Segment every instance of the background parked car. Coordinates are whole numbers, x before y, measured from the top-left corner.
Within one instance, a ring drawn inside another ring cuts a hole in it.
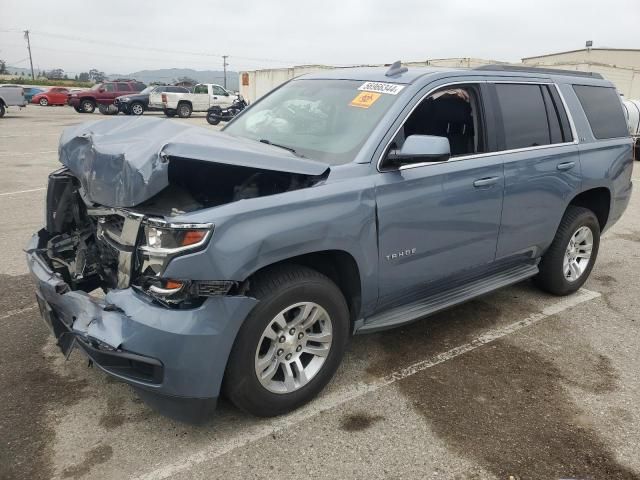
[[[118,97],[114,100],[114,104],[118,107],[119,111],[126,114],[141,115],[144,111],[151,110],[162,110],[161,99],[157,106],[150,105],[150,97],[155,94],[160,100],[160,94],[165,92],[184,93],[189,93],[188,89],[184,87],[174,86],[168,86],[149,86],[139,93],[131,95],[126,95]]]
[[[55,105],[66,105],[69,95],[69,89],[62,87],[52,87],[52,88],[37,94],[32,97],[31,103],[38,104],[42,106]]]
[[[20,86],[7,85],[3,85],[0,89],[0,117],[3,117],[5,113],[7,107],[14,106],[23,107],[27,105],[27,102],[24,97],[24,88]]]
[[[217,106],[224,108],[230,107],[239,97],[235,94],[226,90],[222,86],[215,84],[198,84],[194,88],[192,93],[180,93],[166,92],[161,95],[161,103],[164,114],[170,117],[177,115],[182,118],[186,118],[190,117],[192,112],[207,112],[211,106]]]
[[[45,91],[46,90],[41,88],[35,87],[27,87],[25,88],[24,89],[24,95],[25,99],[27,102],[31,102],[32,98],[36,95],[40,93]]]
[[[70,94],[69,103],[78,113],[90,113],[94,112],[96,107],[100,105],[107,107],[113,105],[115,98],[120,96],[138,93],[146,88],[146,84],[132,80],[120,80],[116,81],[111,81],[97,84],[90,89]],[[118,111],[112,112],[112,109],[106,109],[105,113],[116,113]]]

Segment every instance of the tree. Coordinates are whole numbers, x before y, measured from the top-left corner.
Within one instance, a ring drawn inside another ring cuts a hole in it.
[[[6,62],[4,60],[0,59],[0,74],[6,74],[7,72],[6,66]]]
[[[90,76],[88,72],[82,72],[78,75],[77,79],[82,82],[86,82],[90,81]]]
[[[57,80],[65,78],[65,74],[63,69],[57,68],[45,73],[45,76],[49,79],[57,79]]]
[[[96,69],[91,69],[88,73],[90,79],[97,83],[99,83],[105,80],[106,76],[105,76],[104,72],[99,71]]]
[[[199,83],[195,80],[189,77],[185,76],[178,78],[175,83],[181,85],[183,85],[188,86],[186,85],[193,86]]]

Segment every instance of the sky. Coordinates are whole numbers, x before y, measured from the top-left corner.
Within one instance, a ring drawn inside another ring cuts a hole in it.
[[[34,69],[62,68],[71,75],[94,68],[109,73],[129,73],[145,69],[169,68],[222,69],[222,55],[229,55],[229,69],[235,71],[309,64],[345,65],[390,63],[396,60],[417,61],[435,58],[472,57],[515,62],[526,56],[583,48],[586,40],[593,40],[595,47],[640,48],[640,0],[314,0],[250,0],[177,2],[173,0],[55,0],[0,0],[0,56],[9,66],[29,67],[28,54],[22,30],[30,29]]]

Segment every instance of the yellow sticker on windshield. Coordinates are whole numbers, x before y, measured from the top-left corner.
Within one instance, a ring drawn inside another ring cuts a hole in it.
[[[350,106],[362,108],[369,108],[381,95],[380,93],[370,92],[366,91],[362,91],[351,101]]]

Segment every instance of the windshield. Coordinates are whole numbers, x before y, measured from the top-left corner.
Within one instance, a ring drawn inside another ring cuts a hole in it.
[[[96,91],[100,88],[101,88],[103,84],[99,83],[100,84],[97,84],[91,87],[90,90],[95,91]]]
[[[159,88],[154,86],[150,86],[148,87],[147,87],[138,93],[141,94],[148,94],[152,92],[155,88]]]
[[[365,82],[345,80],[302,80],[292,81],[270,94],[252,107],[223,130],[227,133],[235,136],[244,137],[293,149],[299,155],[333,165],[347,163],[353,160],[358,151],[397,96],[386,93],[377,93],[358,90]]]

